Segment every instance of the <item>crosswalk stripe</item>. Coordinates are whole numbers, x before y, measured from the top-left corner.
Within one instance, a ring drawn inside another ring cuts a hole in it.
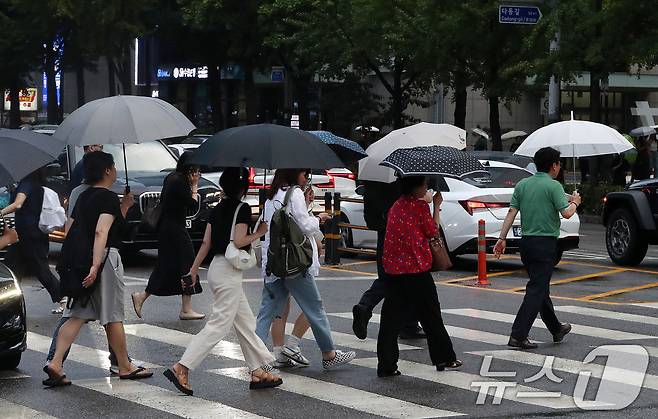
[[[140,382],[107,377],[99,379],[78,380],[74,381],[74,385],[98,392],[116,398],[136,403],[164,412],[185,417],[214,419],[220,417],[252,419],[258,419],[263,417],[216,402],[192,396],[181,397],[180,393]]]
[[[495,350],[491,351],[475,351],[466,353],[484,357],[490,356],[496,359],[536,366],[543,367],[546,359],[546,355],[528,352],[512,350]],[[593,378],[601,378],[605,369],[604,365],[593,363],[586,364],[581,361],[557,357],[555,357],[551,369],[577,375],[583,371],[591,371]],[[628,380],[627,369],[620,369],[611,367],[607,367],[610,373],[611,380],[623,384],[634,384]],[[658,390],[658,376],[647,374],[645,376],[643,387],[654,390]]]
[[[124,324],[125,334],[156,341],[185,348],[189,345],[191,339],[194,335],[189,333],[183,332],[177,330],[165,328],[147,324]],[[211,353],[216,356],[223,357],[234,360],[245,361],[239,344],[227,341],[222,341],[214,347]]]
[[[74,359],[78,362],[95,367],[108,370],[110,366],[109,356],[109,352],[80,345],[74,343],[71,348],[71,352],[68,359]],[[51,337],[44,336],[33,332],[28,332],[27,343],[28,341],[28,349],[43,353],[48,354],[51,342]],[[134,361],[142,364],[147,368],[159,368],[159,365],[144,362],[135,359]],[[70,356],[75,354],[75,357]]]
[[[334,344],[338,346],[348,347],[354,349],[372,352],[376,352],[377,343],[377,339],[368,338],[361,340],[352,334],[341,333],[332,331],[331,334]],[[403,344],[399,344],[399,350],[416,350],[423,349],[420,347]],[[295,324],[290,323],[286,323],[286,333],[291,334]],[[305,333],[304,338],[313,340],[314,339],[311,328]],[[344,317],[350,319],[351,319],[353,314],[349,313],[349,317]]]
[[[0,398],[0,411],[2,411],[2,416],[6,418],[34,419],[56,419],[56,417],[47,414],[30,408],[19,404],[14,403],[4,399]]]
[[[609,340],[633,340],[656,339],[658,336],[654,336],[625,332],[611,329],[607,329],[576,324],[572,324],[572,333],[587,336]],[[442,309],[443,313],[482,319],[512,324],[516,316],[504,313],[482,310],[467,308],[469,309]],[[539,319],[534,322],[535,327],[546,329],[546,327]]]
[[[276,388],[289,392],[321,400],[329,403],[346,407],[363,412],[390,418],[425,418],[461,416],[465,414],[433,408],[346,386],[332,383],[303,376],[282,373],[283,384]],[[210,370],[208,372],[248,381],[249,377],[244,368],[225,368]]]
[[[481,342],[494,345],[506,345],[509,339],[509,335],[505,335],[482,331],[474,329],[465,328],[447,325],[445,325],[446,329],[451,337],[467,340]],[[350,313],[329,313],[330,316],[342,318],[351,318],[352,314]],[[377,324],[381,322],[381,315],[374,313],[369,321]],[[534,341],[540,343],[542,342],[536,341]]]
[[[658,317],[649,316],[627,313],[604,310],[578,306],[556,306],[555,309],[557,311],[580,315],[596,317],[608,319],[627,321],[645,324],[658,325]]]
[[[438,372],[430,365],[403,360],[399,360],[398,366],[403,375],[461,389],[479,393],[481,388],[473,383],[491,382],[500,382],[493,379],[459,371],[450,371]],[[572,409],[576,408],[573,397],[566,395],[561,395],[553,398],[547,397],[536,397],[546,394],[542,390],[524,385],[516,384],[515,386],[506,388],[502,395],[502,398],[510,401],[555,409]],[[362,358],[352,361],[353,364],[373,369],[377,368],[377,358]],[[609,406],[605,403],[599,403],[594,402],[598,407]],[[523,396],[529,393],[534,393],[535,397]]]
[[[658,303],[633,303],[635,304],[631,304],[631,305],[645,308],[651,308],[658,309]]]

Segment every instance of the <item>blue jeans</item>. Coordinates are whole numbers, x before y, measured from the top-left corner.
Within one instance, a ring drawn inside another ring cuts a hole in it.
[[[313,277],[307,272],[296,276],[284,279],[279,279],[272,283],[266,283],[263,289],[261,305],[257,319],[256,334],[265,342],[268,337],[272,321],[283,312],[284,307],[289,295],[293,296],[310,323],[315,339],[321,351],[326,352],[334,350],[329,321],[323,306],[322,300]]]

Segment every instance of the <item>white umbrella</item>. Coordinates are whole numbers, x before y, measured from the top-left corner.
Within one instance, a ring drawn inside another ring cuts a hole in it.
[[[526,136],[529,134],[527,132],[518,130],[514,130],[501,135],[501,139],[503,140],[516,138]]]
[[[446,146],[463,150],[466,146],[466,131],[458,127],[448,124],[437,124],[422,122],[418,124],[393,131],[366,149],[368,156],[359,162],[359,179],[389,183],[396,181],[394,170],[379,165],[384,159],[397,149],[424,146]]]
[[[158,98],[126,95],[109,97],[95,100],[84,105],[76,110],[63,121],[54,133],[53,137],[69,145],[112,144],[123,144],[124,150],[124,162],[126,169],[126,184],[128,180],[125,147],[125,143],[142,143],[167,138],[187,136],[195,127],[184,114],[170,104]]]
[[[357,132],[365,131],[368,132],[380,132],[380,129],[374,126],[365,127],[361,126],[357,126],[354,131]]]
[[[643,127],[639,127],[634,129],[629,132],[629,135],[633,137],[641,137],[648,136],[654,134],[656,134],[656,131],[654,127],[650,127],[644,126]]]
[[[588,121],[572,120],[557,122],[541,128],[537,130],[527,137],[514,154],[532,157],[540,149],[544,147],[551,147],[559,151],[562,157],[572,157],[574,161],[574,173],[575,171],[575,158],[580,157],[586,157],[613,154],[619,154],[634,148],[624,136],[614,129],[605,125]]]
[[[487,132],[480,128],[475,128],[471,129],[471,131],[476,134],[485,138],[485,139],[489,139],[489,135]]]

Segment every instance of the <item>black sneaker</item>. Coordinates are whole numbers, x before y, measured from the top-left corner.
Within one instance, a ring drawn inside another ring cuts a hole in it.
[[[553,335],[553,340],[556,344],[557,343],[561,342],[567,334],[571,332],[572,328],[572,326],[568,323],[562,323],[559,328],[557,332]]]
[[[353,331],[356,337],[360,339],[366,339],[367,335],[367,330],[368,322],[372,315],[371,311],[361,304],[358,304],[353,307]]]

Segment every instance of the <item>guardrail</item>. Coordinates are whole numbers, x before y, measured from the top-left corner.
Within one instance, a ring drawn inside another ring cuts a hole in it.
[[[325,212],[331,215],[330,219],[325,222],[325,264],[330,265],[339,265],[342,253],[369,256],[376,256],[376,251],[371,249],[364,249],[352,247],[347,247],[343,241],[343,229],[362,230],[371,230],[366,226],[362,226],[344,222],[341,209],[341,202],[363,203],[363,198],[353,198],[341,197],[341,193],[336,193],[332,194],[327,192],[324,200]]]

